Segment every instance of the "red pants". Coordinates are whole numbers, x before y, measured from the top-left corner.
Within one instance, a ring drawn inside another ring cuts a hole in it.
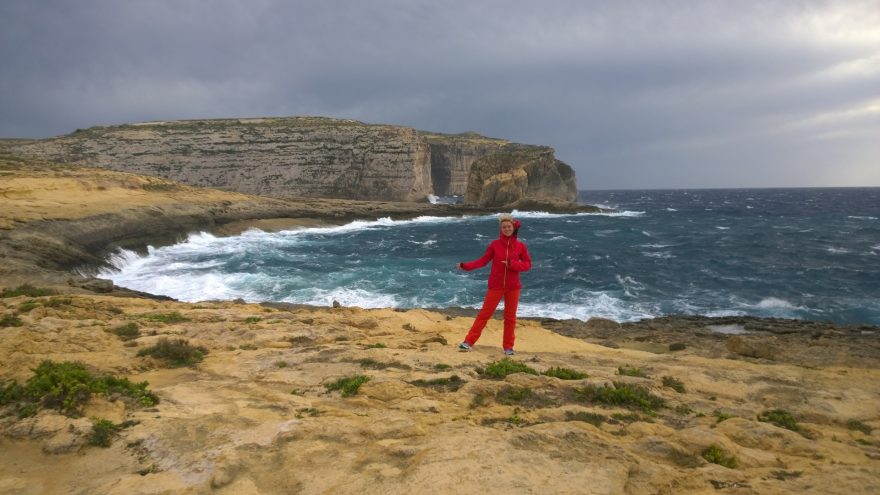
[[[489,289],[486,294],[482,307],[464,341],[473,346],[480,337],[482,332],[488,321],[492,316],[502,297],[505,299],[504,316],[503,349],[513,349],[515,337],[516,312],[520,295],[520,289]]]

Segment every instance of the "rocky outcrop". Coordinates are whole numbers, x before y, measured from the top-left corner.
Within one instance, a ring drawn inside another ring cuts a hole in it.
[[[553,149],[515,144],[470,133],[449,135],[418,131],[407,127],[367,124],[355,121],[315,117],[289,117],[284,118],[231,119],[154,122],[90,128],[52,139],[10,143],[8,151],[14,154],[166,178],[192,185],[278,198],[310,197],[382,201],[425,201],[429,195],[465,195],[472,179],[473,164],[495,156],[493,163],[508,163],[511,149],[539,151],[552,157]],[[505,193],[498,193],[498,184],[492,182],[493,191],[476,196],[570,202],[575,200],[559,187],[561,173],[552,166],[540,167],[534,165],[528,168],[528,187],[517,186],[517,193],[505,186]],[[501,206],[509,203],[492,200],[483,204]],[[574,184],[574,173],[567,169],[571,184]]]
[[[574,171],[569,166],[555,158],[552,148],[535,146],[509,145],[501,152],[486,156],[473,163],[469,178],[465,198],[465,203],[486,207],[510,206],[525,202],[540,204],[544,202],[555,203],[559,202],[572,203],[576,200],[577,194]]]
[[[466,194],[469,173],[474,162],[481,158],[500,152],[510,143],[504,140],[487,138],[475,133],[467,133],[452,135],[421,133],[430,148],[431,172],[434,194],[442,196],[460,196]]]

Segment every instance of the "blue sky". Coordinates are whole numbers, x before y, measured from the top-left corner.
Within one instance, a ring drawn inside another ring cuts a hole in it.
[[[91,126],[155,120],[260,116],[321,115],[452,133],[467,131],[555,148],[557,157],[574,167],[581,189],[731,187],[880,186],[880,0],[814,1],[662,1],[391,1],[216,1],[6,0],[0,4],[0,137],[48,137]]]

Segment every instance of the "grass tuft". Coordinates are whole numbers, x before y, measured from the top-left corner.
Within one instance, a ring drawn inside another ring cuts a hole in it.
[[[716,409],[713,413],[713,415],[717,420],[716,424],[724,421],[733,417],[734,416],[721,412],[722,411]]]
[[[128,341],[136,339],[140,336],[140,332],[137,323],[133,322],[128,323],[109,330],[112,333],[118,336],[122,341]]]
[[[40,288],[36,287],[30,284],[24,284],[14,288],[7,288],[0,292],[0,298],[6,298],[22,296],[22,295],[30,297],[40,297],[58,294],[54,289]]]
[[[24,324],[22,320],[15,315],[11,315],[7,314],[0,318],[0,327],[18,327]]]
[[[141,318],[146,320],[151,321],[169,324],[186,322],[191,320],[177,311],[169,313],[162,313],[148,314],[140,315]]]
[[[93,429],[88,439],[88,444],[92,446],[96,446],[104,448],[110,447],[113,438],[119,430],[119,426],[108,420],[93,418]]]
[[[702,457],[708,462],[720,465],[724,467],[732,469],[736,468],[738,464],[735,456],[729,454],[717,445],[713,444],[702,452]]]
[[[452,368],[452,366],[447,364],[441,363],[439,363],[434,365],[434,369],[439,371],[443,371],[448,370]]]
[[[257,316],[252,316],[244,319],[244,323],[247,324],[254,324],[259,322],[262,321],[262,318]]]
[[[620,382],[614,382],[612,386],[607,385],[601,386],[589,385],[583,388],[575,389],[576,398],[581,401],[597,403],[614,406],[621,406],[639,409],[648,414],[654,414],[658,408],[666,407],[665,401],[660,397],[652,394],[644,387],[637,385],[632,385]]]
[[[685,393],[685,387],[682,381],[670,376],[663,376],[662,379],[662,383],[664,387],[672,388],[674,390],[679,393]]]
[[[579,380],[583,379],[588,378],[588,374],[576,371],[568,368],[556,367],[552,367],[542,373],[543,375],[558,378],[564,380]]]
[[[374,344],[370,344],[365,347],[368,348],[376,348],[383,349],[388,347],[383,343],[376,343]]]
[[[79,414],[83,406],[90,398],[93,393],[108,396],[119,395],[130,399],[142,406],[148,407],[158,403],[159,398],[147,390],[148,382],[133,383],[126,378],[120,378],[113,376],[94,376],[81,363],[71,362],[58,363],[46,360],[42,362],[37,368],[33,369],[34,375],[23,385],[13,382],[0,387],[0,406],[17,402],[19,417],[33,416],[42,407],[57,409],[65,415],[74,416]]]
[[[208,349],[202,346],[192,346],[186,339],[172,339],[162,338],[154,345],[141,350],[136,354],[139,356],[149,356],[164,360],[169,366],[174,367],[192,366],[203,360],[204,356],[208,353]]]
[[[340,390],[343,397],[347,397],[356,395],[360,386],[369,381],[369,377],[362,375],[355,375],[350,377],[341,378],[332,383],[325,385],[328,391]]]
[[[606,417],[600,414],[583,411],[574,412],[570,411],[566,411],[566,421],[579,421],[588,423],[598,427],[604,422],[608,420]]]
[[[645,378],[649,378],[649,376],[639,368],[631,367],[618,367],[618,375],[625,376]]]
[[[466,382],[456,375],[453,375],[447,378],[440,378],[428,380],[420,379],[408,382],[412,385],[427,388],[431,388],[436,390],[454,392],[461,388]]]
[[[866,424],[861,421],[853,419],[848,420],[846,425],[848,429],[853,430],[860,431],[866,435],[870,435],[873,429],[871,426]]]
[[[800,429],[795,418],[787,411],[780,409],[771,410],[765,411],[758,415],[758,421],[770,423],[782,428],[797,432],[801,430]]]
[[[502,379],[511,374],[516,373],[525,373],[534,375],[538,375],[537,371],[523,363],[505,357],[499,361],[493,362],[488,364],[485,369],[481,368],[476,371],[481,375],[497,379]]]

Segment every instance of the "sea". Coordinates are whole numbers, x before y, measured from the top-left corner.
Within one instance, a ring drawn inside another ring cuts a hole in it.
[[[624,322],[669,315],[778,317],[856,325],[880,325],[880,188],[789,188],[781,189],[729,189],[580,191],[578,201],[614,210],[607,213],[556,214],[537,211],[513,211],[522,224],[518,237],[527,244],[533,263],[531,271],[524,273],[519,315],[582,320],[598,317]],[[479,307],[485,292],[489,267],[467,273],[456,269],[456,263],[480,258],[490,241],[500,236],[496,215],[456,217],[424,216],[409,220],[376,219],[337,226],[268,232],[253,229],[236,236],[218,237],[205,232],[193,234],[179,244],[148,248],[144,254],[123,250],[111,256],[108,267],[100,275],[121,286],[189,301],[242,299],[249,302],[282,302],[329,306],[336,301],[345,306],[409,308]],[[434,198],[437,203],[455,202],[455,198]]]

